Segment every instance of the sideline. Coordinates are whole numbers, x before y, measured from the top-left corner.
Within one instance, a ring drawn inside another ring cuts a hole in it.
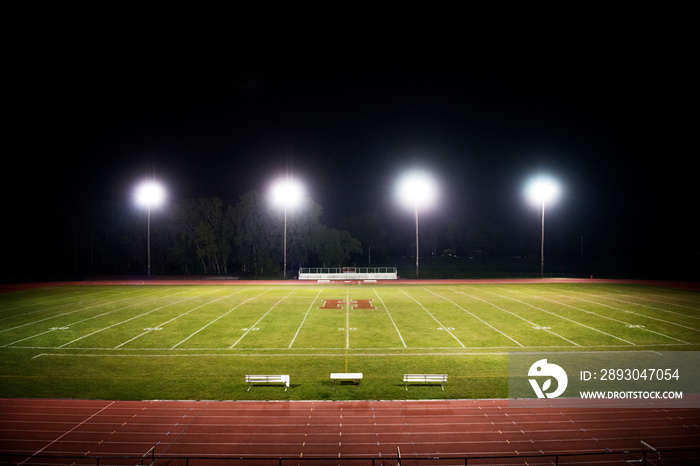
[[[67,286],[114,285],[122,286],[135,285],[256,285],[266,286],[277,285],[299,286],[304,285],[318,286],[322,285],[313,280],[248,280],[183,277],[178,279],[168,278],[140,279],[126,278],[122,279],[116,278],[98,279],[81,281],[16,283],[0,284],[0,293],[12,292],[40,288]],[[634,284],[700,292],[700,281],[641,280],[637,279],[607,279],[551,278],[515,279],[421,279],[376,280],[372,285],[390,284],[397,285],[424,285],[479,284]],[[342,285],[355,284],[363,286],[359,283],[342,283]]]

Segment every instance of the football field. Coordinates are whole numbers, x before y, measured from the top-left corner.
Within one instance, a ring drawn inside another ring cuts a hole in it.
[[[636,284],[607,283],[491,283],[326,285],[291,283],[222,284],[192,285],[188,284],[63,286],[0,293],[0,397],[47,397],[51,398],[225,400],[266,399],[356,399],[507,398],[508,352],[697,351],[700,347],[700,293]],[[449,374],[443,392],[439,385],[420,384],[406,388],[401,377],[406,373]],[[247,386],[246,374],[289,374],[290,389],[277,385]],[[362,383],[333,383],[328,377],[331,372],[362,372]]]

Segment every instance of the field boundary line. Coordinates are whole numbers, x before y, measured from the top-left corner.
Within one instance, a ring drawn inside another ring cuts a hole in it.
[[[203,307],[220,300],[232,296],[237,293],[231,293],[229,295],[217,298],[213,300],[195,307],[190,310],[175,317],[165,322],[158,324],[154,327],[152,327],[138,335],[114,347],[116,349],[120,348],[125,345],[151,332],[156,328],[162,327],[178,319],[183,316]],[[218,289],[208,293],[203,294],[199,296],[205,296],[212,293],[220,291],[222,289]]]
[[[539,296],[535,297],[542,299],[564,306],[597,316],[601,318],[607,319],[624,324],[629,326],[634,324],[629,322],[621,321],[621,320],[606,316],[590,311],[557,301],[551,300],[547,298]],[[571,296],[557,294],[550,292],[549,293],[558,296],[576,299],[584,302],[604,306],[613,309],[628,312],[634,315],[640,315],[633,312],[626,311],[608,306],[598,303]],[[645,331],[673,340],[686,344],[692,344],[690,343],[644,327],[644,328],[639,329]]]
[[[187,337],[181,341],[172,346],[170,349],[174,349],[194,336],[211,325],[232,312],[239,307],[260,296],[271,290],[269,288],[261,293],[255,296],[251,297],[244,301],[238,304],[225,313],[213,320],[191,334]]]
[[[229,349],[233,349],[251,330],[257,326],[259,322],[260,322],[279,304],[296,291],[297,290],[293,290],[285,296],[279,300],[264,314],[251,326],[247,329],[244,333],[234,344],[229,347]]]
[[[523,317],[505,309],[498,306],[488,301],[463,292],[463,291],[456,290],[451,288],[450,290],[457,294],[461,294],[470,298],[487,304],[501,311],[509,314],[529,324],[534,327],[538,327],[543,328],[544,331],[552,335],[565,341],[570,343],[575,346],[579,347],[582,346],[573,341],[568,339],[563,336],[548,329]]]
[[[393,325],[396,330],[399,337],[404,347],[404,348],[408,348],[395,322],[383,300],[379,295],[376,290],[377,289],[373,289],[374,292],[384,307],[386,312],[388,315]]]
[[[323,290],[323,288],[321,287],[309,306],[297,330],[288,347],[289,348],[291,349],[297,337],[307,318],[309,313],[313,307],[316,301],[320,295]]]
[[[616,336],[595,328],[565,317],[553,312],[545,310],[529,303],[510,297],[501,295],[487,291],[483,291],[499,297],[512,300],[533,308],[534,309],[541,311],[583,327],[600,333],[606,335],[624,342],[630,345],[636,346],[635,344],[624,339]]]
[[[403,293],[408,297],[414,301],[427,313],[447,332],[463,347],[461,348],[466,348],[464,344],[444,325],[429,311],[416,299],[403,290],[399,291]]]
[[[138,354],[131,350],[118,354],[78,353],[41,353],[31,358],[36,359],[43,357],[55,357],[122,358],[134,358],[138,357],[155,358],[225,357],[254,358],[277,357],[344,357],[343,348],[337,348],[316,348],[325,351],[339,351],[334,353],[324,352],[316,353],[312,352],[298,353],[294,352],[286,353],[247,353],[233,352],[177,354]],[[447,352],[443,350],[454,349],[450,347],[439,348],[443,351],[402,352],[402,348],[368,348],[354,349],[365,351],[349,353],[353,356],[375,357],[454,356],[458,357],[467,356],[488,356],[509,355],[514,351],[508,351],[508,347],[499,347],[500,351],[492,351],[493,347],[487,351],[467,351]],[[524,351],[517,351],[518,354],[534,354],[549,353],[548,349],[566,349],[570,346],[550,346],[544,347],[530,346],[523,347]],[[610,345],[603,346],[584,346],[582,351],[576,351],[575,354],[593,354],[616,353],[619,351],[607,350],[584,349],[597,347],[608,348],[615,347]],[[626,353],[660,353],[654,349],[627,350]],[[222,349],[210,348],[197,350],[217,351]],[[464,349],[481,349],[481,347],[467,347]],[[90,350],[99,351],[104,350],[104,348],[94,348]],[[304,348],[303,351],[313,350],[315,348]],[[654,348],[659,345],[645,345]],[[378,350],[375,352],[365,352],[370,350]],[[430,348],[420,348],[425,350]]]
[[[198,296],[194,296],[175,302],[171,302],[162,306],[152,310],[130,318],[90,333],[59,346],[57,348],[62,348],[76,342],[93,335],[117,326],[144,316],[165,308],[172,305],[181,303],[197,297]]]
[[[492,326],[492,325],[480,318],[471,312],[465,309],[461,306],[453,301],[430,290],[427,288],[423,288],[428,292],[438,297],[447,301],[478,320],[493,330],[499,333],[515,343],[519,346],[523,347],[523,345],[505,333]]]

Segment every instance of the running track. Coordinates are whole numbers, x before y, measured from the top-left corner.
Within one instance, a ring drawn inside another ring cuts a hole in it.
[[[550,408],[534,409],[509,408],[506,400],[278,402],[51,400],[41,399],[1,399],[0,404],[0,451],[8,453],[91,456],[142,455],[155,445],[155,455],[274,457],[363,457],[395,456],[398,445],[403,457],[420,456],[523,455],[529,454],[640,450],[642,440],[658,448],[700,447],[700,409],[618,408]]]

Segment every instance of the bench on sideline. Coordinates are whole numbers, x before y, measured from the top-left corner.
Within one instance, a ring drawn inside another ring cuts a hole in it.
[[[444,392],[444,385],[447,379],[447,374],[404,374],[403,379],[406,385],[406,390],[408,390],[408,383],[440,383]]]
[[[330,376],[331,380],[333,380],[333,386],[335,390],[335,386],[336,380],[351,380],[355,382],[359,385],[363,378],[363,373],[331,373]]]
[[[246,381],[249,385],[247,390],[249,391],[253,383],[281,383],[285,384],[285,392],[290,385],[290,375],[246,375]]]

